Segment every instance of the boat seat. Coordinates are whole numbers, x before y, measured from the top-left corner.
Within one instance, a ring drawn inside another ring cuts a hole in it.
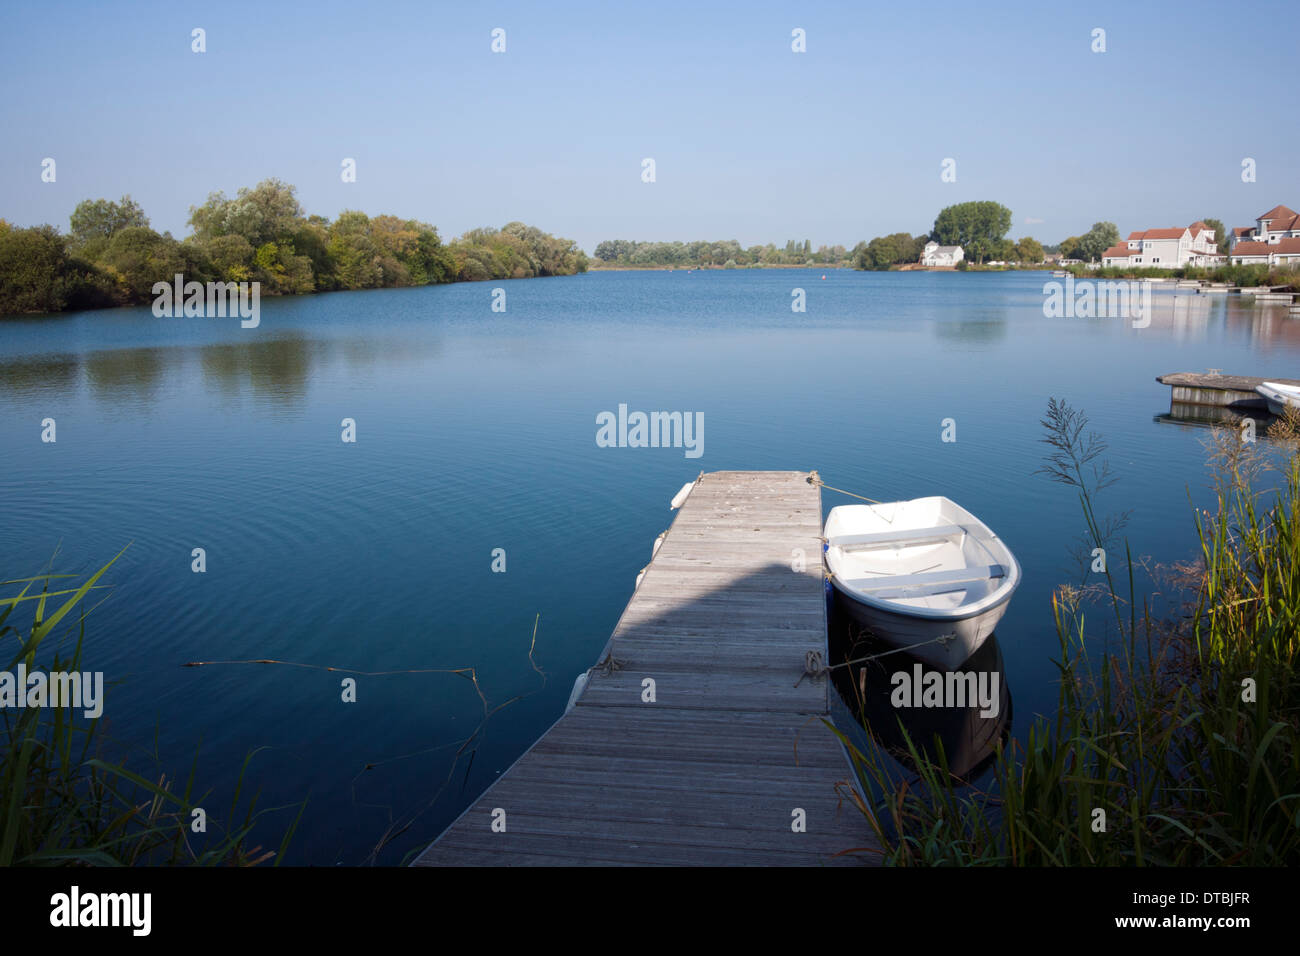
[[[966,530],[962,525],[942,525],[919,528],[894,530],[883,532],[842,535],[829,539],[828,545],[841,548],[863,549],[879,545],[900,544],[912,544],[933,541],[944,540],[958,534],[964,534]]]
[[[999,564],[902,575],[883,575],[879,577],[854,579],[844,582],[853,589],[876,598],[912,597],[958,589],[960,585],[1006,577],[1006,568]]]

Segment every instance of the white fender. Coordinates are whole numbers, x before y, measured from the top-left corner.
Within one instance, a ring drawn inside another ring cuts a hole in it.
[[[565,714],[569,713],[575,706],[578,699],[587,685],[589,677],[589,671],[585,671],[575,678],[574,685],[565,708]]]
[[[670,504],[670,509],[679,509],[685,502],[694,486],[694,482],[690,482],[682,486],[677,494],[672,500]]]
[[[657,537],[652,546],[652,559],[657,553],[663,543],[667,531],[663,532]]]

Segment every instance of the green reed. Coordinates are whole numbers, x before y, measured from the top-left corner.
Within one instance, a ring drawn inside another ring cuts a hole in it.
[[[192,810],[209,806],[210,791],[197,792],[198,752],[181,786],[160,772],[147,776],[106,755],[113,745],[103,732],[100,718],[87,719],[80,709],[65,707],[0,708],[0,865],[122,865],[145,864],[248,865],[281,860],[306,806],[300,804],[276,851],[248,845],[253,829],[264,815],[293,808],[257,808],[258,796],[245,794],[245,778],[255,752],[248,755],[238,773],[225,824],[208,812],[205,832],[194,833]],[[28,578],[0,582],[0,586],[22,590],[0,599],[0,649],[17,639],[12,656],[0,652],[0,666],[12,673],[19,664],[48,673],[81,671],[86,629],[86,597],[103,587],[98,582],[122,553],[78,584],[75,575],[45,573]],[[62,640],[71,642],[70,651],[54,646]]]

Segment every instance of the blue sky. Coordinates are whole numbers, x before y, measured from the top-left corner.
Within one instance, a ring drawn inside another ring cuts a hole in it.
[[[339,3],[9,3],[0,15],[0,216],[19,226],[47,222],[63,227],[80,199],[132,194],[158,228],[183,237],[190,205],[274,175],[295,185],[306,211],[331,217],[348,208],[422,218],[450,237],[473,227],[522,220],[592,248],[600,239],[738,239],[744,244],[793,239],[844,245],[894,231],[927,232],[940,208],[953,202],[991,198],[1013,209],[1013,234],[1053,242],[1109,219],[1126,232],[1213,217],[1241,226],[1279,202],[1300,208],[1300,126],[1293,94],[1300,71],[1291,46],[1300,28],[1300,3],[941,4],[809,3]],[[357,183],[340,182],[342,158],[357,159]],[[207,30],[207,53],[191,53],[190,30]],[[1107,53],[1090,52],[1092,28],[1106,29]],[[490,53],[492,28],[506,29],[507,52]],[[40,182],[42,158],[56,158],[57,182]],[[1242,158],[1257,160],[1257,182],[1241,182]],[[657,182],[641,182],[642,158],[656,159]],[[795,26],[807,31],[807,53],[789,49]],[[940,182],[941,162],[956,159],[957,182]],[[1258,62],[1267,78],[1229,78]]]

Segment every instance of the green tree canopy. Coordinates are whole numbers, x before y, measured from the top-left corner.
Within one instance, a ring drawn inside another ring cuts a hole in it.
[[[1035,264],[1043,262],[1045,257],[1043,246],[1036,240],[1030,237],[1024,237],[1017,241],[1015,257],[1020,263]]]
[[[858,249],[855,264],[859,269],[878,270],[885,270],[894,265],[918,262],[927,237],[914,237],[904,231],[881,237],[876,237]]]
[[[147,302],[152,296],[152,285],[158,281],[171,281],[177,273],[186,274],[190,272],[187,268],[188,261],[180,248],[180,244],[170,237],[161,235],[149,227],[135,226],[119,230],[110,240],[99,261],[117,275],[134,300]]]
[[[83,244],[95,239],[108,239],[122,229],[132,227],[149,227],[149,221],[142,209],[129,195],[124,195],[118,203],[103,199],[84,200],[76,206],[70,218],[70,234],[74,241]]]
[[[1103,222],[1094,223],[1089,231],[1079,238],[1072,257],[1091,262],[1099,259],[1104,251],[1119,242],[1119,232],[1117,227],[1113,222]]]
[[[0,313],[54,312],[65,308],[67,294],[66,276],[68,263],[63,239],[54,227],[46,225],[24,229],[7,229],[0,233]]]
[[[607,240],[599,243],[594,250],[594,257],[604,262],[626,262],[635,250],[636,243],[626,240]]]
[[[1003,262],[1008,262],[1016,259],[1016,245],[1011,239],[1003,238],[995,241],[990,244],[988,252],[990,258]]]
[[[227,235],[214,238],[206,244],[206,252],[221,281],[248,281],[251,277],[250,263],[253,257],[253,248],[243,236]]]
[[[292,186],[270,178],[251,188],[241,188],[234,199],[213,192],[203,205],[189,209],[193,234],[182,242],[151,229],[139,206],[127,196],[119,202],[88,200],[79,204],[71,217],[73,233],[66,237],[50,226],[19,230],[0,219],[0,314],[149,303],[156,281],[172,282],[178,273],[193,281],[258,281],[264,294],[296,294],[322,290],[373,288],[449,282],[457,279],[566,275],[587,270],[587,257],[572,240],[555,237],[523,222],[511,222],[499,229],[472,230],[454,244],[443,244],[435,226],[415,219],[345,210],[334,223],[319,215],[304,216]],[[739,245],[729,241],[708,247],[724,262]],[[681,243],[669,244],[682,256]]]
[[[940,211],[929,238],[943,245],[961,245],[967,257],[982,261],[992,252],[994,244],[1005,236],[1011,225],[1011,210],[993,201],[972,201],[949,206]]]
[[[295,187],[273,178],[263,181],[253,188],[241,187],[234,199],[229,199],[221,192],[211,193],[204,205],[190,208],[189,223],[197,240],[202,242],[224,235],[240,235],[256,248],[270,242],[285,240],[294,233],[304,218],[301,207],[295,195]]]
[[[448,247],[453,259],[456,278],[475,280],[491,278],[521,278],[534,276],[565,275],[586,271],[588,263],[587,257],[572,240],[555,237],[520,222],[511,222],[500,229],[484,228],[471,230],[452,242]]]
[[[1205,218],[1200,220],[1215,233],[1215,241],[1218,247],[1219,251],[1225,250],[1228,242],[1227,230],[1221,220],[1212,218]]]

